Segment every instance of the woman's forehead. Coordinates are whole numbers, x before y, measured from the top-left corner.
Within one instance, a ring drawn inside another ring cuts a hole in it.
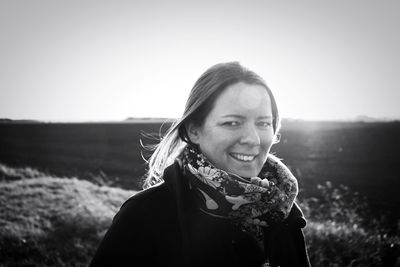
[[[222,94],[216,100],[214,108],[222,112],[225,110],[230,111],[255,111],[271,113],[271,102],[266,88],[261,85],[253,84],[237,83],[226,88]]]

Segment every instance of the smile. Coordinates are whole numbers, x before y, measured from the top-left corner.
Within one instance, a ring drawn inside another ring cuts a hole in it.
[[[236,159],[244,162],[250,162],[254,160],[256,156],[254,155],[249,155],[234,153],[230,153],[231,156]]]

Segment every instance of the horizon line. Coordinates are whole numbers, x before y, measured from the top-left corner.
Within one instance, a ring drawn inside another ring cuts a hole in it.
[[[179,120],[179,118],[157,117],[126,117],[128,118],[117,120],[119,119],[105,120],[67,120],[47,120],[25,119],[20,119],[0,118],[0,123],[10,123],[14,122],[23,123],[131,123],[144,122],[149,121],[170,123]],[[294,121],[315,122],[391,122],[400,121],[400,117],[372,117],[361,115],[350,118],[346,118],[324,119],[311,119],[288,117],[282,117],[281,120],[283,121],[296,122]]]

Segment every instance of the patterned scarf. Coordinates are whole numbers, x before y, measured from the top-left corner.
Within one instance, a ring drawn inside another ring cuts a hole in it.
[[[181,159],[182,166],[185,174],[188,177],[191,188],[197,196],[196,199],[200,210],[210,215],[223,218],[231,219],[233,223],[240,226],[243,230],[252,233],[260,242],[262,238],[262,232],[260,227],[266,227],[281,222],[288,216],[298,192],[298,188],[297,181],[288,168],[275,157],[270,154],[258,177],[252,177],[248,179],[239,176],[214,167],[203,154],[193,147],[188,145],[184,150]]]

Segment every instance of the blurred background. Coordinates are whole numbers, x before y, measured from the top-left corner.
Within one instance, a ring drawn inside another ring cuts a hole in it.
[[[146,167],[145,160],[152,154],[142,146],[155,144],[175,119],[181,116],[187,96],[196,79],[210,66],[220,62],[238,61],[263,77],[274,92],[282,118],[281,141],[271,149],[291,170],[299,181],[300,191],[298,201],[309,221],[305,231],[313,266],[400,266],[399,210],[400,128],[399,87],[400,55],[397,50],[400,45],[400,4],[396,1],[245,1],[36,1],[0,1],[0,265],[8,266],[86,266],[104,233],[122,203],[140,189]]]

